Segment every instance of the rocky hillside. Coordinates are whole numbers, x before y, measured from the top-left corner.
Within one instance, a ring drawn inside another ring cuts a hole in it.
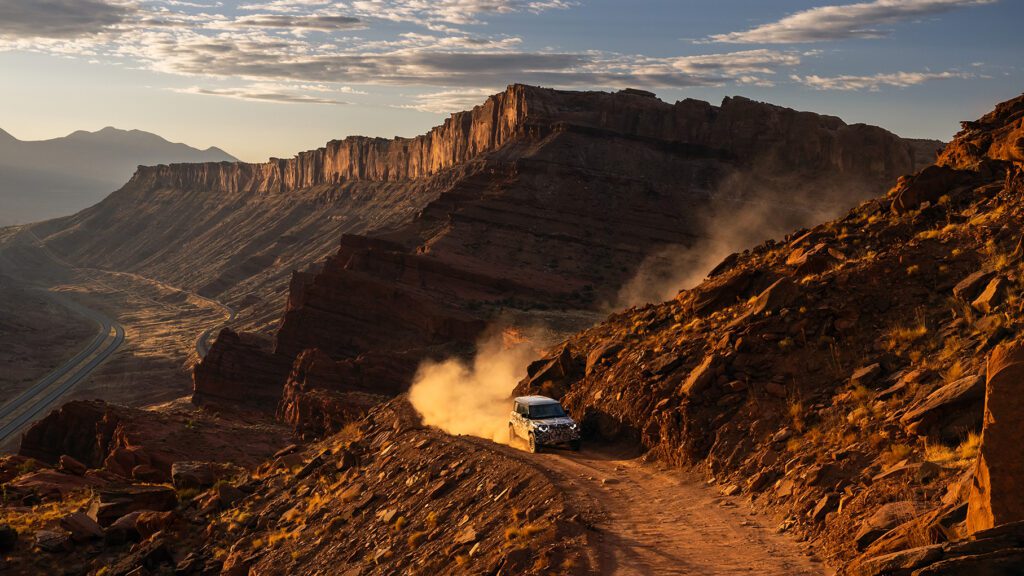
[[[815,219],[883,190],[884,183],[914,168],[914,147],[884,130],[737,98],[726,99],[720,107],[692,100],[668,104],[640,91],[576,93],[514,86],[471,112],[457,115],[426,137],[389,144],[361,139],[258,169],[190,167],[207,185],[273,194],[290,183],[345,182],[355,174],[380,187],[405,178],[446,183],[416,197],[420,210],[403,224],[361,235],[347,234],[319,271],[292,275],[284,314],[272,342],[225,331],[195,372],[195,401],[230,405],[252,401],[286,416],[298,428],[312,421],[288,416],[331,410],[347,392],[371,388],[388,395],[404,389],[422,357],[469,350],[483,329],[500,314],[525,313],[529,324],[538,312],[605,309],[652,252],[696,246],[718,233],[710,223],[717,212],[742,206],[762,216],[759,232]],[[393,159],[385,170],[381,158]]]
[[[201,150],[183,144],[170,142],[157,135],[137,130],[121,130],[109,127],[95,132],[77,131],[64,137],[38,141],[22,141],[0,129],[0,201],[4,209],[0,217],[0,226],[33,222],[74,213],[99,201],[124,183],[138,166],[161,163],[235,161],[232,156],[217,148]]]
[[[1023,457],[1015,431],[1024,419],[1019,399],[1024,308],[1019,298],[1024,261],[1021,232],[1024,216],[1024,96],[1002,104],[977,122],[969,122],[931,167],[899,180],[886,196],[862,204],[846,216],[727,257],[700,285],[662,304],[627,310],[571,338],[534,366],[517,391],[559,396],[594,438],[635,441],[662,461],[700,468],[727,493],[742,493],[785,518],[780,526],[820,542],[830,563],[854,574],[1012,574],[1023,564],[1024,516],[1018,492]]]
[[[364,420],[321,442],[265,452],[268,430],[207,415],[180,429],[174,411],[139,419],[138,414],[95,403],[70,403],[26,438],[23,455],[0,459],[0,479],[5,487],[0,527],[0,546],[5,574],[59,573],[122,576],[139,573],[162,574],[393,574],[397,573],[584,574],[593,572],[583,525],[549,479],[506,454],[423,427],[409,405],[400,400],[378,407]],[[59,460],[40,448],[38,433],[55,434],[69,425],[96,431],[98,443],[67,437]],[[111,432],[119,441],[104,463],[95,450]],[[231,451],[241,447],[249,452],[240,462]],[[210,440],[235,447],[220,452]]]

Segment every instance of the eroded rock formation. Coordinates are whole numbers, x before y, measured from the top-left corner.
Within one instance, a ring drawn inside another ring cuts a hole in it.
[[[1021,442],[1021,432],[1024,428],[1024,345],[1016,344],[997,347],[988,358],[983,433],[981,447],[971,487],[967,520],[968,530],[973,533],[1011,522],[1024,520],[1024,500],[1020,497],[1024,489],[1024,449]]]

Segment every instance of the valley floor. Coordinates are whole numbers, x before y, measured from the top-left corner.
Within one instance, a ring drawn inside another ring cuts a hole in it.
[[[0,295],[9,297],[0,299],[0,325],[25,326],[32,330],[0,330],[0,360],[6,357],[11,368],[0,376],[0,401],[12,397],[81,349],[95,333],[94,324],[45,297],[44,289],[106,315],[125,327],[125,345],[89,377],[67,394],[63,400],[101,398],[112,402],[139,406],[168,401],[188,394],[191,389],[190,368],[197,358],[197,340],[202,334],[218,328],[231,313],[221,304],[185,290],[133,274],[77,267],[54,254],[27,228],[5,234],[0,240]]]
[[[562,450],[528,454],[514,448],[501,446],[503,452],[540,471],[568,495],[582,522],[591,528],[591,562],[602,575],[716,575],[757,574],[767,576],[805,576],[825,574],[827,569],[806,545],[777,532],[771,519],[753,511],[742,497],[724,496],[691,473],[678,470],[666,471],[619,451],[589,448],[577,453]]]

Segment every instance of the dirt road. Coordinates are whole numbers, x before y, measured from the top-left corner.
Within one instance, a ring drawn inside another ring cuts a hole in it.
[[[771,576],[821,575],[826,573],[824,564],[809,555],[799,543],[775,531],[776,522],[754,513],[741,497],[726,497],[697,478],[678,470],[665,471],[621,453],[586,450],[579,453],[552,450],[537,454],[527,454],[509,447],[525,463],[539,469],[564,490],[583,521],[594,528],[591,564],[598,566],[602,575],[687,575],[718,576],[744,574]]]

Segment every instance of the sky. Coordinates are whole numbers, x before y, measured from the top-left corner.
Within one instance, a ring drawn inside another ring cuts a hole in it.
[[[691,97],[718,103],[723,97],[737,95],[882,126],[902,136],[949,140],[965,119],[974,119],[1024,90],[1023,0],[870,0],[859,2],[776,0],[242,0],[0,0],[0,128],[25,141],[108,127],[145,130],[201,148],[217,146],[242,159],[255,162],[288,156],[349,135],[415,136],[442,122],[452,112],[468,109],[514,82],[577,90],[648,89],[669,102]]]

